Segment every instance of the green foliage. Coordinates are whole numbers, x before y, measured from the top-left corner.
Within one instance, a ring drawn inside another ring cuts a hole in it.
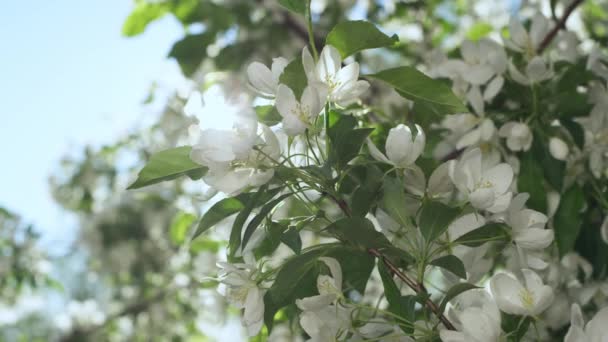
[[[443,312],[448,302],[457,296],[462,293],[473,289],[478,288],[478,287],[472,284],[468,283],[460,283],[451,287],[446,293],[440,305],[440,312]]]
[[[287,193],[280,196],[264,205],[260,211],[248,224],[242,239],[242,248],[245,248],[249,240],[257,228],[260,224],[270,213],[276,206],[282,202],[288,197],[292,195],[291,193]]]
[[[373,129],[367,128],[356,128],[357,122],[355,118],[351,116],[343,115],[329,128],[328,134],[331,144],[331,149],[329,159],[329,163],[336,166],[339,169],[343,169],[351,160],[357,156],[365,140]]]
[[[504,241],[508,241],[510,237],[509,230],[510,230],[508,226],[502,223],[493,222],[495,223],[489,223],[479,228],[473,230],[463,235],[454,241],[455,244],[459,244],[471,247],[477,247],[487,242]]]
[[[304,15],[306,11],[307,1],[308,0],[278,0],[278,1],[282,6],[295,13],[298,14]]]
[[[406,98],[429,108],[442,115],[447,114],[459,113],[467,111],[461,100],[451,91],[450,87],[440,81],[432,79],[416,69],[412,67],[403,66],[391,69],[384,70],[376,74],[368,75],[368,77],[379,79],[387,83],[398,91],[400,95]]]
[[[152,22],[160,18],[169,12],[170,6],[165,2],[152,2],[140,1],[136,3],[135,8],[128,17],[124,23],[122,29],[122,34],[129,37],[138,35],[144,32],[147,26]]]
[[[517,179],[517,184],[519,192],[526,192],[531,196],[527,202],[527,206],[532,209],[542,212],[546,212],[547,204],[546,191],[543,183],[544,175],[543,169],[541,165],[534,155],[532,150],[523,153],[521,158],[520,173]]]
[[[405,212],[406,204],[406,197],[404,192],[404,188],[400,181],[394,178],[389,177],[385,177],[383,184],[383,194],[382,203],[385,210],[392,218],[402,226],[409,226],[410,222]]]
[[[585,196],[580,186],[574,184],[562,195],[559,206],[555,214],[554,219],[555,238],[560,255],[562,256],[572,250],[575,244],[582,225],[581,215],[581,211],[585,205]]]
[[[270,127],[275,125],[281,122],[282,118],[278,112],[275,106],[269,105],[259,106],[255,107],[255,111],[259,122],[266,125]]]
[[[382,233],[376,231],[371,221],[365,218],[357,217],[346,217],[334,222],[325,229],[340,240],[348,243],[363,250],[366,250],[370,248],[379,248],[392,246],[390,243]]]
[[[188,35],[174,44],[169,53],[169,57],[176,59],[184,75],[189,76],[193,75],[198,68],[201,62],[207,55],[207,47],[215,41],[215,34],[208,32]]]
[[[172,242],[176,245],[181,245],[185,240],[187,233],[192,225],[196,220],[196,216],[189,213],[179,212],[175,217],[170,227],[169,234]]]
[[[461,260],[457,257],[453,255],[446,255],[433,260],[430,263],[431,265],[443,268],[463,279],[466,279],[467,276],[465,267]]]
[[[175,179],[184,175],[200,175],[205,169],[191,160],[189,156],[192,147],[184,146],[161,151],[156,153],[151,156],[149,161],[139,173],[135,182],[128,187],[128,189],[136,189],[164,181]]]
[[[433,241],[445,232],[451,222],[461,214],[461,209],[450,207],[440,202],[433,201],[429,201],[424,203],[420,211],[419,217],[418,219],[420,232],[427,242]]]
[[[355,189],[351,199],[351,210],[353,215],[363,217],[369,212],[374,205],[381,190],[383,174],[379,168],[373,165],[367,165],[365,169],[365,174],[360,185]]]
[[[307,79],[306,74],[304,70],[301,57],[298,57],[289,63],[285,68],[279,79],[281,83],[289,87],[294,93],[297,99],[301,97],[303,92],[307,85]]]
[[[331,45],[337,48],[343,59],[362,50],[392,46],[399,40],[396,35],[390,37],[381,32],[375,25],[367,21],[345,21],[337,24],[328,34],[326,40],[326,45]]]
[[[396,322],[405,333],[413,333],[413,324],[415,320],[415,308],[416,300],[415,296],[402,296],[401,292],[395,283],[389,271],[383,263],[379,262],[378,267],[384,289],[384,294],[389,304],[388,311],[403,319],[403,320],[409,324],[402,324],[405,322],[398,321]]]

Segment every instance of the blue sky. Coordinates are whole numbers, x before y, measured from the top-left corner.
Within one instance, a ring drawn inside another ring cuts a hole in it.
[[[26,222],[33,223],[40,231],[59,233],[71,220],[53,204],[47,183],[49,174],[57,168],[61,155],[79,150],[85,143],[98,144],[109,142],[135,125],[142,117],[154,113],[144,113],[141,104],[152,81],[174,78],[179,72],[174,62],[165,58],[171,46],[182,34],[182,29],[176,21],[168,17],[150,26],[144,35],[133,38],[123,38],[120,34],[122,23],[131,10],[132,2],[127,0],[82,1],[55,0],[51,1],[4,1],[0,3],[0,76],[0,166],[0,205],[20,214]]]

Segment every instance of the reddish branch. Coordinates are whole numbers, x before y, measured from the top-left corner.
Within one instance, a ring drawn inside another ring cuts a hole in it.
[[[545,37],[540,44],[537,50],[539,54],[543,52],[550,44],[560,30],[565,28],[566,21],[573,12],[584,0],[575,0],[565,9],[564,13],[553,28]]]
[[[456,330],[454,326],[443,314],[440,309],[430,298],[424,286],[420,283],[412,279],[389,260],[386,256],[376,249],[372,248],[368,249],[368,253],[381,260],[391,272],[395,275],[414,291],[418,294],[426,297],[425,304],[438,318],[448,330]],[[347,203],[343,199],[339,199],[331,195],[332,200],[337,204],[345,215],[349,217],[351,216],[351,211]]]

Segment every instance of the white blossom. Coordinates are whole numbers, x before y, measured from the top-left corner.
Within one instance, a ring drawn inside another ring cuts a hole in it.
[[[259,62],[253,62],[248,66],[247,71],[248,78],[251,85],[261,96],[272,98],[276,93],[279,83],[279,79],[285,68],[289,63],[284,57],[277,57],[279,58],[274,58],[270,69],[265,65]]]
[[[479,296],[476,303],[470,305],[459,310],[450,310],[450,316],[459,326],[458,331],[444,330],[439,331],[442,342],[496,342],[501,341],[502,334],[500,313],[496,304],[483,290],[469,291],[469,295]]]
[[[562,160],[566,160],[567,157],[569,152],[569,148],[567,144],[561,139],[556,137],[551,137],[549,141],[549,149],[550,153],[555,159]]]
[[[280,84],[277,89],[276,108],[283,119],[282,121],[284,132],[291,136],[302,134],[313,124],[325,104],[324,95],[325,91],[322,87],[309,85],[303,91],[300,102],[297,100],[292,90],[287,86]]]
[[[548,66],[541,56],[536,56],[530,60],[524,70],[522,74],[513,63],[509,63],[509,72],[514,81],[523,85],[529,86],[530,85],[536,84],[554,77],[554,73],[551,66]]]
[[[520,193],[512,199],[511,203],[507,211],[506,220],[507,224],[512,228],[513,240],[520,248],[534,250],[543,249],[549,246],[553,241],[554,237],[554,233],[552,229],[543,229],[548,220],[547,216],[537,211],[523,207],[529,196],[527,193]]]
[[[466,197],[475,208],[496,213],[503,211],[508,207],[512,194],[508,190],[511,184],[513,177],[513,170],[508,164],[504,163],[499,164],[487,169],[483,166],[481,150],[476,148],[465,152],[459,160],[450,162],[450,170],[449,175],[457,189]]]
[[[354,62],[342,67],[342,59],[338,50],[334,47],[330,45],[326,45],[320,54],[319,59],[316,65],[307,47],[303,48],[302,57],[303,65],[309,84],[322,84],[328,89],[327,96],[328,100],[342,106],[345,106],[357,100],[369,87],[369,82],[362,80],[358,80],[359,74],[359,64]]]
[[[583,316],[579,304],[573,304],[571,308],[571,325],[565,337],[564,342],[603,342],[608,341],[608,331],[607,327],[608,323],[608,308],[604,308],[595,314],[595,315],[585,326]]]
[[[386,155],[379,151],[373,143],[368,138],[367,145],[373,158],[384,163],[391,164],[399,168],[406,168],[412,165],[424,150],[426,139],[425,133],[419,125],[416,125],[417,133],[414,139],[412,133],[409,127],[402,124],[400,124],[390,130],[387,138],[385,147],[386,151]]]
[[[244,309],[242,321],[243,326],[246,327],[249,336],[254,336],[258,334],[263,324],[265,307],[263,298],[266,290],[260,287],[256,281],[258,273],[255,265],[251,263],[242,263],[232,264],[224,262],[217,262],[220,269],[218,276],[220,281],[223,286],[218,289],[223,293],[231,304],[240,309]]]
[[[543,312],[552,302],[554,296],[551,287],[544,285],[541,278],[533,271],[529,269],[522,269],[521,272],[523,276],[523,283],[511,275],[504,273],[499,273],[493,276],[490,282],[490,287],[493,295],[499,308],[506,313],[517,315],[521,315],[536,316]]]
[[[513,151],[525,151],[529,150],[532,144],[533,136],[531,131],[527,124],[519,122],[510,121],[504,124],[500,129],[498,133],[502,137],[506,138],[507,147]]]
[[[526,31],[522,23],[514,17],[511,18],[509,24],[509,38],[505,40],[505,45],[509,48],[518,52],[522,52],[530,56],[534,56],[538,48],[550,29],[548,20],[541,13],[537,13],[532,19],[530,31]]]

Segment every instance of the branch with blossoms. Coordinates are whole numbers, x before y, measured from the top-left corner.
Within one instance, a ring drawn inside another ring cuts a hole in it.
[[[250,336],[271,336],[275,326],[297,321],[291,332],[318,341],[400,340],[485,341],[553,340],[570,321],[565,340],[606,339],[601,325],[608,317],[604,287],[608,264],[600,257],[608,254],[608,185],[608,107],[604,58],[596,48],[586,60],[576,47],[564,50],[569,44],[547,44],[554,39],[572,39],[571,34],[558,35],[542,14],[534,15],[527,26],[513,17],[503,44],[487,38],[463,42],[459,50],[426,65],[426,75],[413,66],[403,66],[361,75],[359,62],[344,63],[363,50],[395,47],[404,44],[365,21],[340,22],[328,33],[323,51],[317,52],[310,7],[284,2],[289,9],[306,17],[310,45],[294,58],[275,57],[270,66],[255,61],[245,69],[252,89],[267,105],[243,108],[232,130],[206,129],[197,125],[188,128],[194,144],[155,153],[130,188],[138,188],[183,176],[201,180],[224,196],[206,210],[192,236],[196,238],[234,215],[227,244],[227,261],[221,263],[217,279],[227,300],[242,311],[242,323]],[[366,98],[371,82],[380,82],[401,95],[422,122],[369,120],[373,98]],[[203,109],[200,96],[189,99],[186,112],[195,114]],[[564,22],[578,4],[577,0],[565,10]],[[585,313],[595,317],[583,326]],[[564,318],[564,307],[571,308],[571,316]]]

